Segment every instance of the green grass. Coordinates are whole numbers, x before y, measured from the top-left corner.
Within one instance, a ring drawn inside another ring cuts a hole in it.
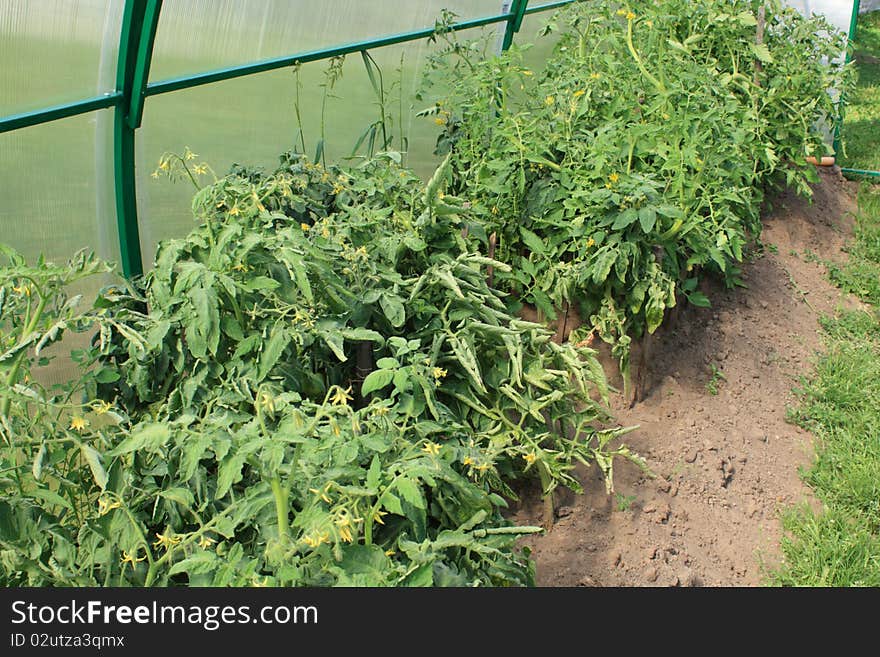
[[[833,280],[868,303],[868,309],[849,311],[821,321],[827,340],[827,352],[819,359],[814,377],[803,385],[799,407],[791,412],[790,419],[813,433],[818,443],[815,463],[802,475],[823,505],[823,511],[817,514],[805,507],[794,509],[784,516],[785,537],[782,542],[783,564],[767,578],[770,584],[786,586],[880,586],[880,293],[880,189],[865,185],[860,192],[860,216],[848,263],[828,269]]]
[[[844,156],[842,160],[845,167],[875,171],[880,170],[880,133],[877,128],[880,124],[880,10],[860,15],[856,36],[854,57],[858,74],[858,82],[856,90],[847,100],[842,136],[844,145]]]

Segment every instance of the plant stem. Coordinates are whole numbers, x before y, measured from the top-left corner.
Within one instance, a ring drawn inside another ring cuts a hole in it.
[[[288,505],[288,490],[282,487],[279,477],[273,477],[270,482],[275,503],[279,537],[286,540],[289,536]]]
[[[633,43],[633,20],[628,20],[627,39],[627,46],[639,69],[646,78],[657,88],[660,93],[665,95],[667,92],[665,86],[646,69]]]
[[[0,417],[8,417],[9,411],[11,404],[11,393],[9,392],[17,380],[23,360],[27,350],[22,350],[16,357],[13,365],[9,373],[6,378],[6,388],[7,392],[0,407]],[[38,324],[47,303],[47,299],[38,289],[36,291],[40,298],[39,302],[22,334],[22,338],[25,338],[33,332]]]

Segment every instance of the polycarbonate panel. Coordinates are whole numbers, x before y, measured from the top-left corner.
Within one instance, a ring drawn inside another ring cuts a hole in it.
[[[502,0],[383,0],[372,2],[361,0],[200,0],[165,0],[160,16],[150,77],[155,81],[327,47],[434,26],[444,8],[456,13],[461,20],[501,14]]]
[[[547,58],[551,53],[559,38],[558,28],[546,35],[541,34],[549,23],[554,22],[554,18],[560,10],[550,11],[544,11],[529,15],[524,18],[520,31],[514,36],[514,43],[520,45],[531,44],[530,48],[524,53],[524,62],[526,66],[535,70],[542,70]],[[535,6],[544,2],[533,2]]]
[[[101,111],[0,134],[0,179],[3,191],[0,206],[0,241],[10,245],[32,259],[42,253],[50,260],[63,261],[80,248],[90,248],[104,258],[117,261],[119,255],[112,178],[112,110]]]
[[[142,128],[138,134],[138,188],[144,267],[151,268],[158,240],[186,234],[194,226],[189,206],[195,190],[191,184],[150,177],[164,152],[182,153],[187,146],[199,155],[197,162],[206,161],[221,177],[233,162],[274,168],[281,152],[297,147],[301,151],[294,108],[297,84],[295,74],[288,68],[148,98]],[[439,160],[432,154],[439,129],[431,117],[419,118],[414,115],[428,104],[413,99],[420,84],[425,55],[435,47],[421,40],[372,51],[388,91],[387,103],[392,119],[390,134],[394,136],[390,149],[405,151],[406,163],[427,179]],[[360,54],[346,56],[342,75],[327,100],[324,137],[326,163],[339,162],[350,155],[358,139],[378,116],[376,98]],[[329,62],[321,61],[303,65],[300,70],[300,113],[304,123],[305,152],[312,158],[321,139],[322,86]],[[498,36],[496,27],[459,32],[459,39],[485,38],[491,50]]]
[[[38,109],[48,106],[92,97],[113,91],[124,0],[1,0],[0,5],[0,116]]]
[[[0,207],[0,241],[18,250],[33,264],[41,253],[49,262],[64,263],[80,248],[91,249],[104,259],[117,262],[119,258],[112,179],[112,109],[0,134],[0,188],[3,192]],[[45,385],[67,381],[76,372],[69,358],[70,349],[82,349],[89,339],[89,335],[70,333],[46,353],[53,359],[50,365],[35,372],[36,378]],[[81,281],[72,287],[70,294],[84,294],[86,305],[97,290],[112,279],[101,276]]]

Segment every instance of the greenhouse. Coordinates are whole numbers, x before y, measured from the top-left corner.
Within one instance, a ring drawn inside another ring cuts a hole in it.
[[[880,7],[868,0],[381,0],[367,9],[353,0],[6,0],[0,13],[0,579],[2,587],[811,586],[880,585],[876,500],[880,340],[880,149]]]

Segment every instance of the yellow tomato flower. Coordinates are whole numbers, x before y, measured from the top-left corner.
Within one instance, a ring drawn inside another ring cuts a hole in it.
[[[384,525],[385,524],[383,518],[388,513],[384,511],[378,510],[373,513],[372,518],[374,522]]]
[[[537,459],[537,455],[533,453],[529,453],[523,456],[523,457],[527,464],[530,465],[534,463]]]
[[[432,456],[438,456],[441,446],[439,444],[429,441],[423,446],[422,451],[423,451]]]
[[[86,429],[89,424],[88,420],[80,416],[76,415],[70,421],[69,429],[79,431],[77,432],[82,432]]]
[[[548,95],[545,99],[545,105],[547,106],[551,106],[555,103],[555,99],[552,95]]]
[[[257,401],[257,405],[264,410],[268,411],[270,413],[274,413],[275,409],[275,399],[273,395],[266,391],[260,393]]]
[[[309,231],[311,227],[309,224],[305,223],[301,223],[301,228],[304,232],[308,232]]]
[[[434,377],[437,381],[444,378],[448,375],[448,370],[439,367],[435,367],[432,372]]]
[[[206,549],[210,548],[217,541],[206,536],[202,536],[198,542],[199,547]]]
[[[593,79],[597,80],[601,78],[602,77],[601,73],[597,72],[593,72],[590,77]]]
[[[229,214],[232,216],[237,216],[241,214],[241,212],[237,205],[238,204],[235,204],[232,209],[229,210]]]
[[[613,184],[618,182],[619,178],[619,174],[615,173],[613,173],[609,175],[609,181]]]
[[[579,90],[574,92],[573,97],[574,98],[576,99],[581,97],[582,96],[586,94],[585,90]]]
[[[462,460],[463,465],[470,466],[474,464],[472,457],[468,456]]]
[[[627,10],[623,9],[618,9],[616,13],[616,14],[620,16],[624,16],[627,14]]]
[[[592,237],[590,238],[589,238],[585,245],[586,248],[590,248],[595,245],[595,241]]]
[[[335,391],[330,398],[332,405],[338,405],[347,406],[349,401],[354,398],[349,394],[352,390],[351,386],[344,390],[339,386],[334,386]]]
[[[626,17],[629,22],[630,21],[634,20],[636,18],[636,14],[630,11],[626,14]]]
[[[121,552],[123,556],[122,561],[123,570],[127,563],[130,563],[133,569],[137,563],[146,560],[146,554],[142,557],[138,558],[136,557],[137,551],[136,549],[134,554],[129,553],[125,551]]]
[[[435,124],[442,126],[446,124],[447,120],[443,117],[438,117],[434,119]]]
[[[95,400],[91,405],[92,410],[98,415],[102,415],[108,412],[112,409],[112,405],[105,400]]]
[[[167,534],[156,533],[157,538],[158,540],[154,542],[154,546],[159,547],[163,547],[167,550],[181,542],[181,536],[175,536],[169,533]]]
[[[109,502],[104,498],[98,498],[98,509],[99,515],[103,516],[111,510],[117,508],[121,507],[121,501],[116,500]]]

